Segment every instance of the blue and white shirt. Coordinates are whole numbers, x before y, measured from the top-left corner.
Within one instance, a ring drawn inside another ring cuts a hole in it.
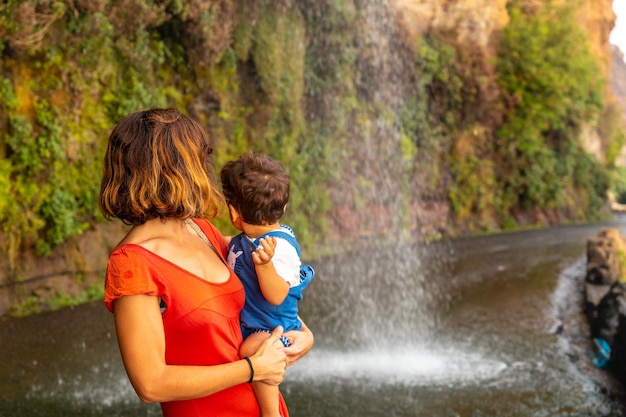
[[[250,238],[243,233],[233,237],[229,246],[227,261],[243,284],[246,294],[246,301],[240,317],[243,336],[245,338],[256,330],[272,330],[279,325],[283,327],[285,331],[300,330],[302,324],[298,318],[298,303],[302,298],[302,292],[314,276],[314,269],[308,265],[301,265],[300,256],[300,249],[292,229],[282,224],[281,228],[269,232],[254,239]],[[265,237],[276,237],[277,243],[272,261],[278,274],[289,283],[290,287],[288,295],[280,305],[276,306],[266,301],[261,291],[255,269],[252,254],[259,245],[259,240]]]

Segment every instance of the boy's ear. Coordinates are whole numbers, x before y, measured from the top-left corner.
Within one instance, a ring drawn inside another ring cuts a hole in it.
[[[233,222],[238,221],[241,216],[237,209],[233,206],[229,204],[228,206],[230,214],[231,220]]]
[[[285,204],[285,206],[283,208],[283,214],[285,214],[287,210],[287,204]]]

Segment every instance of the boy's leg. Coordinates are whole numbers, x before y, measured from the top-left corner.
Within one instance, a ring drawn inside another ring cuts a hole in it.
[[[251,383],[259,405],[261,413],[261,417],[280,417],[279,406],[279,387],[274,385],[267,384],[261,381]]]
[[[256,381],[251,383],[261,410],[261,417],[279,417],[279,387],[277,386],[267,384],[261,381]],[[251,356],[255,353],[262,342],[271,336],[269,332],[260,332],[252,333],[243,342],[240,348],[240,357]]]

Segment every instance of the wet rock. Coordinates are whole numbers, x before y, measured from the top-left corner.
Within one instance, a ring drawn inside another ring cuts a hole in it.
[[[620,316],[624,316],[626,312],[624,308],[624,287],[617,282],[611,286],[601,285],[593,285],[586,282],[587,315],[591,329],[591,336],[594,338],[600,338],[612,345],[615,335],[618,331]]]
[[[619,317],[619,322],[612,346],[612,353],[610,363],[610,369],[622,383],[626,383],[626,316],[622,314]],[[622,312],[626,308],[624,299],[619,300],[622,304]]]
[[[585,294],[585,313],[589,323],[591,338],[597,342],[601,340],[606,342],[610,349],[610,359],[606,366],[622,383],[626,382],[626,302],[625,298],[626,286],[621,280],[626,271],[622,271],[621,263],[624,256],[624,243],[617,230],[613,229],[602,229],[596,238],[589,239],[587,243],[587,262],[584,288]]]
[[[609,229],[604,229],[599,232],[598,237],[589,239],[587,243],[587,270],[586,281],[593,284],[597,284],[610,285],[618,281],[620,277],[620,265],[619,254],[622,250],[623,246],[621,239],[617,232]]]

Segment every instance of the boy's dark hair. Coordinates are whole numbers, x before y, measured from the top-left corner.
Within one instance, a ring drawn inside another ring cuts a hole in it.
[[[276,223],[282,218],[289,198],[290,187],[289,178],[281,163],[268,156],[251,152],[247,152],[238,159],[225,164],[221,171],[221,177],[223,193],[227,203],[237,209],[245,222],[254,225],[263,225]]]

